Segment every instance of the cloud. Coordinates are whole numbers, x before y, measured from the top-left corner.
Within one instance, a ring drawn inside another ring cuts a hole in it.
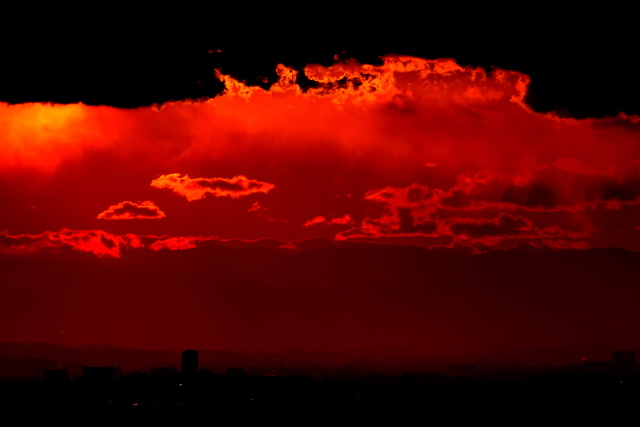
[[[197,247],[195,243],[193,238],[186,237],[182,236],[177,236],[175,237],[169,237],[157,240],[148,246],[154,251],[157,251],[163,249],[178,250],[182,250],[189,249]]]
[[[251,207],[246,211],[251,212],[264,212],[269,210],[260,205],[259,202],[254,202]]]
[[[191,178],[187,175],[183,176],[177,173],[163,175],[151,181],[151,186],[157,188],[165,188],[170,189],[176,193],[185,197],[189,201],[203,199],[208,193],[218,197],[228,196],[226,197],[236,198],[256,193],[267,193],[276,186],[272,184],[249,179],[243,175],[239,175],[229,179],[223,178]]]
[[[434,101],[452,102],[461,104],[476,103],[485,103],[502,100],[524,105],[523,101],[529,81],[528,76],[520,73],[496,69],[488,76],[482,68],[461,67],[454,60],[448,59],[428,60],[399,55],[389,55],[384,58],[384,64],[380,66],[361,64],[353,60],[346,60],[327,67],[320,65],[307,65],[304,70],[307,78],[318,83],[320,87],[311,93],[319,95],[331,94],[338,102],[366,102],[377,101],[381,98],[398,102],[396,95],[404,93],[411,82],[403,77],[412,75],[427,83],[425,90],[415,95]],[[449,84],[458,80],[468,81],[467,85]]]
[[[430,203],[441,208],[455,209],[460,208],[484,208],[495,207],[505,209],[513,209],[518,208],[533,211],[575,211],[602,207],[610,209],[625,205],[637,205],[640,201],[640,176],[638,171],[612,171],[611,175],[602,172],[594,173],[580,172],[566,168],[560,168],[557,164],[547,167],[541,168],[528,175],[510,176],[488,171],[481,171],[471,176],[460,175],[455,185],[447,190],[437,190]]]
[[[540,242],[532,242],[531,244],[538,247],[543,248],[547,248],[559,250],[566,249],[584,250],[592,248],[587,242],[581,241],[554,240],[548,239]]]
[[[137,202],[124,201],[116,205],[111,205],[97,216],[98,219],[117,220],[144,219],[157,219],[164,218],[165,214],[151,201]]]
[[[120,258],[125,249],[149,249],[156,252],[165,249],[173,251],[191,249],[200,246],[249,247],[270,247],[277,248],[287,244],[287,242],[270,239],[255,239],[251,240],[239,239],[224,239],[217,236],[163,236],[127,234],[118,235],[101,230],[77,230],[63,229],[59,231],[48,231],[38,234],[24,234],[12,235],[5,231],[0,233],[0,249],[4,252],[19,254],[24,253],[32,253],[50,250],[70,249],[83,252],[88,252],[100,257],[115,258]]]
[[[384,208],[382,213],[378,218],[366,217],[356,227],[339,233],[334,237],[338,240],[401,237],[422,239],[427,238],[436,239],[439,243],[429,246],[446,247],[462,243],[476,247],[494,247],[510,240],[513,246],[522,240],[568,241],[566,239],[582,239],[589,236],[592,230],[583,225],[581,231],[570,231],[557,224],[545,227],[536,227],[531,219],[504,211],[495,216],[495,210],[512,210],[519,208],[526,212],[530,206],[509,204],[500,196],[502,189],[496,190],[499,186],[493,185],[496,181],[495,176],[478,176],[473,179],[466,177],[460,178],[454,189],[446,191],[416,184],[403,188],[388,187],[367,192],[364,199],[381,204]],[[314,223],[323,223],[323,217],[313,219]],[[548,197],[541,192],[543,201]]]
[[[461,218],[452,218],[442,221],[441,228],[446,230],[446,234],[467,236],[471,238],[475,238],[487,236],[495,237],[502,236],[530,235],[535,233],[532,221],[522,217],[515,217],[509,214],[501,213],[496,219],[489,219],[483,218],[479,219]]]
[[[75,230],[63,229],[56,232],[47,231],[40,234],[29,234],[11,235],[6,232],[0,232],[0,241],[11,248],[18,251],[31,252],[39,250],[69,248],[79,251],[92,253],[101,257],[107,257],[120,258],[122,249],[131,248],[140,248],[144,246],[140,238],[134,234],[116,235],[100,230]]]
[[[492,171],[484,170],[472,175],[461,174],[457,176],[457,182],[448,189],[432,188],[418,184],[405,187],[388,187],[367,192],[364,199],[384,204],[393,210],[402,207],[409,208],[416,216],[428,216],[439,210],[463,210],[494,209],[511,210],[518,209],[543,212],[562,211],[574,211],[604,207],[610,209],[625,205],[635,205],[640,203],[640,175],[633,171],[612,176],[601,174],[580,173],[561,169],[554,165],[537,170],[529,175],[507,175]]]
[[[472,174],[460,174],[453,185],[448,188],[431,187],[417,183],[404,187],[386,187],[370,190],[365,193],[364,200],[379,204],[383,209],[378,217],[367,217],[353,229],[338,233],[336,238],[340,240],[367,237],[413,236],[420,237],[434,237],[451,236],[457,239],[483,240],[485,245],[492,245],[507,239],[525,238],[532,239],[578,239],[588,237],[594,228],[582,219],[582,224],[568,222],[569,215],[560,218],[559,213],[571,214],[575,217],[586,210],[611,210],[640,204],[640,175],[633,165],[625,169],[596,170],[574,158],[565,157],[551,165],[537,169],[529,174],[511,175],[485,170]],[[535,227],[530,219],[515,213],[535,214],[540,218],[546,217],[566,222],[542,228]],[[323,223],[322,218],[315,218],[313,223]]]
[[[174,236],[138,235],[129,233],[120,235],[107,232],[103,230],[78,230],[62,229],[58,231],[47,231],[37,234],[21,234],[13,235],[5,231],[0,232],[0,253],[15,254],[28,254],[69,249],[75,251],[91,253],[102,258],[121,258],[125,250],[150,250],[155,252],[166,249],[171,251],[191,249],[201,246],[206,247],[221,247],[242,248],[247,247],[276,248],[280,247],[290,249],[297,247],[293,242],[265,238],[255,239],[227,239],[216,236]]]
[[[581,240],[589,236],[590,231],[575,231],[567,230],[558,225],[546,227],[537,227],[532,220],[521,216],[515,216],[504,212],[493,218],[468,218],[452,217],[438,221],[438,232],[444,236],[451,236],[454,242],[463,242],[475,246],[482,246],[488,248],[496,247],[507,243],[509,247],[515,247],[520,241],[534,241],[543,242],[546,247],[566,248],[571,247],[585,247],[586,243]]]
[[[327,220],[324,216],[317,216],[307,221],[303,225],[306,227],[317,225],[345,225],[354,224],[355,222],[350,216],[349,214],[345,214],[344,216],[336,218],[332,218],[331,220]]]
[[[339,233],[335,235],[336,240],[345,240],[353,238],[359,238],[402,237],[438,237],[438,222],[427,219],[416,219],[412,214],[410,210],[405,208],[399,208],[395,210],[395,215],[386,214],[379,218],[373,218],[367,217],[357,226],[353,228]]]
[[[317,216],[309,220],[304,223],[304,226],[307,227],[315,225],[326,224],[327,222],[326,218],[322,216]]]
[[[146,227],[145,232],[176,236],[210,235],[251,239],[267,236],[286,241],[313,234],[330,237],[334,225],[352,226],[338,236],[405,237],[440,239],[437,244],[447,245],[457,235],[441,225],[448,218],[468,218],[495,221],[500,212],[528,219],[543,228],[555,224],[574,231],[571,221],[591,222],[602,238],[595,244],[638,246],[629,239],[620,239],[615,228],[637,227],[636,212],[640,203],[640,118],[625,116],[578,120],[533,112],[524,103],[529,77],[516,71],[486,70],[458,65],[454,61],[389,55],[374,65],[345,60],[327,66],[311,64],[298,70],[278,65],[278,80],[268,89],[253,87],[217,72],[227,91],[211,99],[170,102],[160,106],[124,109],[101,106],[33,104],[0,105],[0,168],[0,202],[9,208],[0,212],[0,224],[9,229],[24,232],[68,226],[86,230],[94,226],[83,219],[96,215],[104,200],[155,200],[166,213],[172,205],[171,218],[164,221],[130,221],[127,226]],[[215,212],[204,204],[180,206],[180,199],[168,193],[151,196],[157,188],[167,188],[191,201],[220,196]],[[226,203],[234,198],[269,193],[268,213],[258,204]],[[355,221],[331,217],[327,212],[348,212]],[[119,172],[103,180],[106,166]],[[296,78],[306,77],[304,89],[296,84]],[[135,208],[120,206],[122,216]],[[100,215],[116,218],[120,215],[106,212]],[[479,233],[479,225],[466,231]],[[38,212],[27,209],[38,205]]]
[[[379,190],[372,190],[366,193],[365,199],[384,205],[385,210],[379,218],[366,217],[356,228],[339,233],[335,237],[341,241],[347,238],[362,237],[409,236],[413,235],[426,236],[437,236],[437,223],[430,218],[435,209],[424,202],[430,198],[431,190],[427,187],[416,183],[406,188],[397,188],[389,187]]]
[[[456,242],[453,242],[447,245],[439,245],[441,244],[432,245],[428,248],[437,251],[446,252],[464,254],[480,254],[484,252],[480,250],[476,246],[468,244]]]

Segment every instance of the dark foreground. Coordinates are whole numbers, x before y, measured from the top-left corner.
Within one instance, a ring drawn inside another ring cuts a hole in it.
[[[314,378],[307,376],[284,377],[246,375],[240,370],[230,370],[224,375],[202,372],[195,378],[185,378],[178,374],[155,377],[144,373],[134,373],[118,378],[93,378],[71,379],[54,373],[43,379],[0,382],[1,408],[25,413],[90,410],[95,414],[105,414],[115,411],[146,414],[170,410],[184,413],[205,411],[211,414],[223,415],[272,417],[281,414],[304,413],[308,420],[344,414],[371,417],[384,414],[393,416],[412,415],[430,419],[467,420],[486,417],[520,420],[554,417],[585,418],[635,413],[640,405],[640,371],[590,371],[579,367],[530,371],[474,374],[470,375],[408,374],[397,376],[366,376]]]

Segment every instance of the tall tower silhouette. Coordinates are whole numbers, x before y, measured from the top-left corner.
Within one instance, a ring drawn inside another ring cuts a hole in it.
[[[198,350],[186,350],[182,352],[182,369],[181,373],[184,378],[195,378],[198,373]]]

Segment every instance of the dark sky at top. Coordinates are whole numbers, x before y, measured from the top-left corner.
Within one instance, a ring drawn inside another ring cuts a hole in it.
[[[633,13],[612,7],[561,11],[532,4],[515,9],[481,5],[471,7],[426,5],[422,9],[394,3],[392,8],[299,5],[295,8],[264,7],[261,11],[240,5],[230,7],[210,6],[206,9],[168,8],[137,12],[109,7],[91,13],[69,9],[33,10],[4,17],[10,25],[4,29],[0,49],[0,100],[11,103],[42,101],[132,107],[188,98],[212,97],[224,87],[214,76],[214,67],[254,85],[275,79],[275,66],[279,63],[299,68],[310,63],[333,64],[335,55],[345,58],[355,58],[363,63],[375,63],[384,54],[399,54],[430,58],[454,58],[460,64],[520,71],[532,76],[528,101],[538,111],[557,111],[563,114],[581,117],[640,113],[640,85],[637,81],[636,48],[639,38],[634,30]]]

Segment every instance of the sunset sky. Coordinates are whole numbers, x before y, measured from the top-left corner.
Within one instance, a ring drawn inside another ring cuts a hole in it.
[[[204,348],[230,350],[342,350],[384,348],[407,354],[483,356],[560,349],[577,353],[638,344],[639,316],[636,312],[640,220],[640,106],[628,61],[611,53],[614,34],[594,46],[595,34],[586,30],[570,44],[567,34],[523,39],[519,53],[488,41],[427,43],[398,37],[373,37],[370,44],[353,41],[310,43],[307,50],[264,48],[277,37],[250,44],[213,37],[166,47],[146,41],[131,45],[95,42],[90,53],[59,39],[5,49],[0,94],[0,226],[2,341],[117,345],[138,348]]]

